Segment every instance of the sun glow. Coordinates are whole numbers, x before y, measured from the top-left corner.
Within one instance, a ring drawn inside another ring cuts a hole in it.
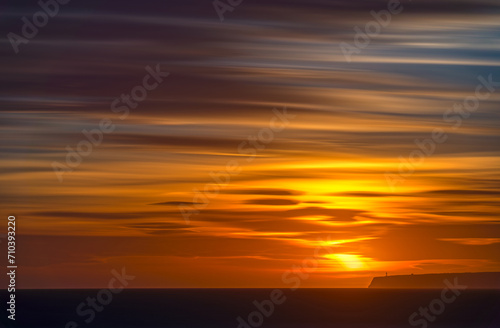
[[[333,253],[332,258],[340,262],[340,263],[345,269],[350,270],[355,270],[364,269],[366,266],[363,260],[360,256],[352,254],[334,254]]]

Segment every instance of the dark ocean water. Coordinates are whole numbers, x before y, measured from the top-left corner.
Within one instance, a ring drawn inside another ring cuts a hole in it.
[[[77,314],[77,307],[89,297],[95,297],[100,290],[32,290],[16,291],[16,321],[7,320],[7,313],[4,308],[1,323],[5,327],[65,328],[68,321],[74,321],[68,327],[109,328],[155,328],[240,327],[318,328],[329,327],[362,328],[395,327],[425,327],[423,320],[412,326],[409,322],[409,317],[421,307],[428,307],[431,302],[439,314],[433,317],[433,322],[427,321],[427,327],[468,328],[480,327],[493,328],[500,327],[500,291],[484,290],[464,290],[455,300],[448,304],[441,302],[441,290],[338,289],[301,289],[294,291],[283,289],[283,294],[286,299],[282,304],[274,305],[272,310],[269,302],[264,302],[264,310],[269,316],[254,313],[251,317],[254,321],[246,326],[237,322],[237,317],[245,318],[246,323],[250,314],[257,309],[253,302],[269,300],[272,289],[160,289],[152,290],[137,289],[124,291],[113,296],[109,303],[100,308],[101,312],[93,310],[86,304],[80,310],[83,315]],[[1,293],[3,301],[8,299],[5,291]],[[444,309],[439,308],[440,304],[445,304]],[[448,294],[448,300],[454,295]],[[92,313],[96,315],[91,321]],[[279,300],[283,302],[283,295]]]

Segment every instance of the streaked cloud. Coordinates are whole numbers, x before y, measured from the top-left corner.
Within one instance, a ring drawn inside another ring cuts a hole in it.
[[[68,6],[15,57],[5,36],[0,42],[2,46],[0,76],[0,180],[5,187],[0,192],[1,205],[23,219],[19,254],[24,262],[20,279],[26,282],[25,288],[72,286],[86,288],[101,283],[105,265],[125,264],[148,282],[139,287],[270,287],[282,271],[311,254],[318,245],[331,246],[332,253],[321,258],[315,279],[308,281],[312,286],[366,286],[371,276],[381,272],[416,273],[500,270],[498,199],[500,192],[499,89],[455,129],[442,118],[446,110],[474,93],[480,75],[500,80],[500,3],[494,0],[412,1],[351,63],[347,64],[338,43],[353,42],[355,25],[363,27],[371,18],[370,11],[385,9],[388,1],[249,0],[221,24],[210,1],[150,1],[126,6],[116,1],[105,2],[92,0]],[[383,174],[394,169],[417,147],[415,141],[430,138],[433,128],[445,129],[448,137],[398,190],[390,191]],[[117,125],[73,172],[68,173],[62,184],[56,179],[50,163],[65,160],[68,150],[86,138],[82,131],[96,128],[103,117]],[[110,109],[112,101],[142,81],[145,66],[158,64],[172,74],[123,120]],[[237,148],[268,125],[274,109],[285,106],[297,117],[251,160]],[[204,203],[194,198],[230,160],[238,160],[243,166],[187,225],[177,206],[199,206]],[[36,4],[20,3],[2,10],[1,31],[19,31],[22,17],[37,10]]]

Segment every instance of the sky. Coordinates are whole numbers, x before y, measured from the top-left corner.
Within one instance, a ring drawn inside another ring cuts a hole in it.
[[[500,4],[496,1],[403,1],[384,27],[372,15],[388,8],[388,1],[246,0],[224,13],[222,22],[211,1],[155,1],[139,2],[70,0],[28,41],[12,46],[12,33],[22,37],[23,17],[31,18],[40,8],[35,1],[1,3],[0,94],[0,215],[16,215],[17,257],[22,266],[17,280],[22,288],[86,288],[106,286],[114,268],[136,276],[130,288],[287,287],[284,275],[307,271],[303,287],[367,287],[373,276],[415,273],[500,271],[500,223],[499,216],[500,174]],[[357,34],[369,25],[380,28],[364,39]],[[306,263],[314,263],[314,268],[299,269]],[[1,244],[5,247],[5,227]]]

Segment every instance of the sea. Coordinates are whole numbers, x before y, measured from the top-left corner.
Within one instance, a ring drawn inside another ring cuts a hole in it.
[[[210,328],[253,328],[257,327],[282,328],[394,328],[398,327],[447,328],[500,328],[500,290],[463,290],[459,291],[378,289],[298,289],[294,291],[287,289],[126,289],[114,294],[100,289],[70,290],[17,290],[15,300],[15,320],[8,319],[8,294],[4,291],[0,292],[4,306],[0,326],[8,328],[14,327],[59,328]]]

